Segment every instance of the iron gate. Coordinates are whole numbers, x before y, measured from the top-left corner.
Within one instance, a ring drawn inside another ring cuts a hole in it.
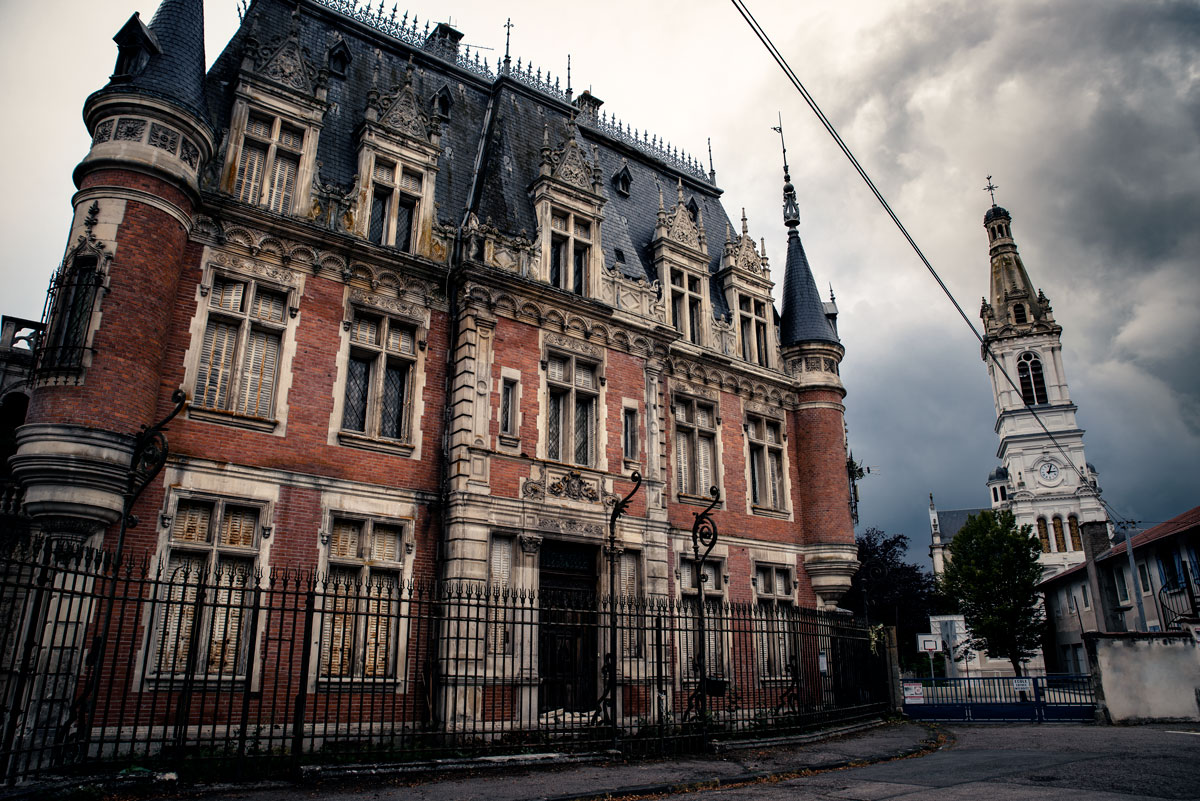
[[[904,712],[908,717],[920,720],[966,722],[1002,721],[1009,722],[1090,722],[1094,720],[1095,698],[1090,675],[1084,674],[1059,674],[1039,677],[940,678],[903,680]]]

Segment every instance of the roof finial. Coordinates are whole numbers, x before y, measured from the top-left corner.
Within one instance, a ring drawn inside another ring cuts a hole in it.
[[[506,30],[506,37],[504,61],[504,67],[506,73],[511,62],[510,55],[510,36],[513,25],[511,22],[511,17],[507,18],[504,26]]]
[[[748,233],[747,217],[746,214],[745,209],[743,206],[741,219],[742,225],[742,233],[745,237]]]
[[[567,57],[567,80],[566,91],[568,98],[572,96],[571,75],[571,56],[568,52]]]
[[[784,200],[783,209],[785,226],[794,229],[799,223],[799,214],[794,187],[791,182],[790,173],[786,156],[786,147],[782,125],[782,117],[779,113],[779,126],[773,126],[772,129],[780,134],[783,157],[784,175],[785,180],[784,189]]]
[[[713,161],[711,143],[711,136],[707,140],[708,145],[709,167],[709,182],[715,184],[715,169],[713,165]]]
[[[833,303],[836,301],[833,288],[831,283],[829,284],[830,294],[830,302]]]
[[[987,175],[987,185],[984,187],[984,191],[988,191],[991,197],[992,206],[996,207],[994,192],[998,187],[992,183],[992,175]]]
[[[677,199],[679,204],[682,205],[683,203],[683,190],[682,181],[681,177],[677,177]]]

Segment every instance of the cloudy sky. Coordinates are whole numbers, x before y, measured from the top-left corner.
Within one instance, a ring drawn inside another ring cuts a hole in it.
[[[1152,525],[1200,503],[1200,7],[1196,2],[1111,2],[1107,0],[1019,0],[1003,3],[926,0],[746,0],[973,319],[988,288],[985,175],[995,176],[997,202],[1013,214],[1013,233],[1032,279],[1049,297],[1063,332],[1065,365],[1090,460],[1099,470],[1106,500],[1123,516]],[[451,20],[493,63],[504,47],[504,16],[512,16],[512,54],[564,78],[570,53],[574,90],[590,88],[613,114],[707,160],[707,140],[731,217],[745,207],[753,236],[763,236],[778,269],[784,252],[776,114],[782,113],[802,218],[801,233],[820,287],[832,285],[840,310],[850,442],[856,457],[876,469],[862,484],[861,524],[910,535],[914,558],[926,563],[928,492],[943,509],[986,505],[985,476],[996,463],[993,402],[977,342],[729,2],[608,1],[564,17],[551,3],[419,0],[408,8],[421,19]],[[79,111],[87,94],[103,85],[116,57],[111,37],[135,9],[149,21],[157,0],[44,0],[38,3],[0,2],[0,63],[10,122],[0,128],[0,225],[7,250],[0,266],[0,312],[39,318],[47,282],[63,251],[70,217],[71,171],[88,147]],[[206,14],[208,57],[214,59],[237,25],[236,0],[208,0]]]

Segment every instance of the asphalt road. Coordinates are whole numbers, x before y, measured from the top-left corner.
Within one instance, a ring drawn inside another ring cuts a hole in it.
[[[771,801],[917,799],[936,801],[1012,801],[1032,799],[1039,801],[1128,801],[1132,799],[1200,799],[1200,727],[1186,724],[1125,727],[1044,724],[948,726],[954,742],[933,754],[829,772],[793,779],[668,797],[693,801]]]

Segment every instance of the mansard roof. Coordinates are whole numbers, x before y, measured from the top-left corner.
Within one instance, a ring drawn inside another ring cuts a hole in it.
[[[136,12],[114,38],[121,47],[136,46],[140,38],[146,47],[148,61],[133,74],[115,75],[101,92],[130,91],[160,98],[178,105],[205,122],[209,121],[204,87],[205,73],[203,0],[162,0],[149,26],[143,26]]]
[[[574,135],[589,163],[597,150],[605,200],[601,238],[605,264],[619,263],[626,277],[666,283],[667,277],[655,275],[650,250],[658,209],[660,185],[669,198],[682,178],[686,203],[693,198],[703,214],[711,275],[719,269],[729,219],[719,201],[721,192],[695,162],[596,113],[599,102],[572,104],[572,96],[515,62],[493,68],[454,52],[454,44],[432,36],[425,40],[414,24],[368,14],[362,19],[347,17],[322,0],[303,3],[299,20],[294,20],[295,3],[262,1],[252,5],[241,28],[214,65],[208,76],[209,107],[220,110],[215,121],[218,129],[229,127],[233,96],[248,39],[256,40],[265,52],[295,34],[303,57],[313,69],[321,69],[334,46],[350,54],[344,76],[329,74],[327,104],[317,151],[321,182],[349,190],[358,168],[357,145],[367,94],[373,89],[385,95],[404,81],[412,58],[412,88],[432,113],[435,95],[448,90],[453,101],[449,119],[443,120],[435,195],[439,223],[458,226],[468,211],[508,235],[534,237],[537,227],[529,192],[538,175],[544,129],[553,148],[567,138],[572,114],[577,118]],[[710,280],[714,317],[730,313],[723,292]],[[610,179],[624,169],[630,176],[629,195],[616,191]]]

